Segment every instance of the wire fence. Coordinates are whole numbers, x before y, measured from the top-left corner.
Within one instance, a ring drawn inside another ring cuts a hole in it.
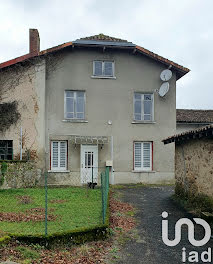
[[[94,167],[92,166],[83,171],[79,168],[78,173],[72,172],[68,174],[58,173],[58,174],[45,172],[43,176],[44,182],[44,187],[32,186],[28,186],[19,188],[15,187],[10,189],[6,189],[0,190],[0,225],[2,221],[5,225],[1,225],[1,231],[14,234],[28,236],[53,235],[57,233],[61,234],[78,230],[86,230],[107,224],[107,216],[109,193],[109,167]],[[5,179],[7,183],[12,175],[8,169]],[[57,177],[57,184],[60,183],[60,185],[54,185],[54,177]],[[29,170],[28,178],[31,179],[31,171]],[[68,177],[71,184],[67,184]],[[23,182],[23,177],[19,180]],[[16,183],[14,186],[18,186]]]
[[[102,210],[103,224],[107,223],[106,222],[107,210],[108,206],[109,190],[109,167],[106,167],[105,172],[104,170],[101,174],[101,182],[102,198]]]
[[[91,228],[102,224],[106,224],[109,193],[109,167],[100,168],[96,167],[93,167],[89,170],[85,170],[82,174],[81,179],[83,182],[82,186],[52,188],[48,186],[48,174],[45,172],[45,236],[55,232],[65,232],[81,228]],[[54,210],[57,217],[54,220]]]

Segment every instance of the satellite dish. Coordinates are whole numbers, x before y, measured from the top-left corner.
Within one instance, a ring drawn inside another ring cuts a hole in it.
[[[170,83],[166,82],[162,84],[158,92],[160,97],[163,97],[168,93],[169,89],[169,84]]]
[[[171,79],[172,75],[172,71],[167,69],[165,70],[163,70],[160,75],[161,80],[163,81],[167,81]]]

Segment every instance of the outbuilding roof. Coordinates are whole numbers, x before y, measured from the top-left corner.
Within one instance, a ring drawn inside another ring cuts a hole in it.
[[[194,130],[188,131],[175,135],[174,135],[163,140],[162,141],[164,144],[168,144],[173,142],[178,143],[180,143],[188,140],[195,139],[199,139],[205,137],[213,137],[213,125],[208,125]]]
[[[2,63],[0,65],[0,69],[2,69],[8,67],[17,63],[23,62],[32,58],[42,56],[70,47],[93,47],[114,48],[125,48],[132,49],[134,54],[135,53],[140,53],[164,64],[167,66],[172,66],[173,69],[177,71],[177,79],[181,78],[183,76],[190,71],[189,69],[174,62],[165,58],[146,49],[140,46],[134,44],[125,40],[113,37],[108,36],[103,34],[98,34],[100,35],[96,35],[79,39],[75,41],[69,42],[41,51],[36,54],[35,53],[31,54],[30,53],[16,58]]]
[[[188,109],[177,109],[176,112],[176,119],[177,123],[202,123],[206,124],[213,123],[213,110],[206,110]]]

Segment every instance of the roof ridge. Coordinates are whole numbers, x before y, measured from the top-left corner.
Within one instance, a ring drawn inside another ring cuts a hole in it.
[[[129,42],[126,40],[115,37],[103,34],[104,33],[100,33],[98,34],[86,37],[82,37],[82,38],[76,40],[88,40],[101,41],[99,40],[103,41],[107,41],[122,42]]]

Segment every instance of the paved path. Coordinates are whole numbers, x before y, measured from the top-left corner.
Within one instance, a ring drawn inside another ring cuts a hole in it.
[[[127,264],[135,264],[139,263],[148,264],[175,264],[182,263],[182,248],[186,246],[187,252],[194,250],[201,252],[205,250],[209,247],[213,248],[213,242],[212,239],[209,243],[202,247],[196,248],[189,243],[187,238],[188,234],[186,225],[182,227],[182,240],[179,245],[172,247],[168,247],[162,242],[161,235],[161,222],[162,218],[161,213],[166,210],[169,214],[169,235],[170,239],[174,239],[174,226],[177,220],[184,217],[192,218],[174,204],[170,198],[173,193],[173,187],[167,186],[162,187],[140,187],[120,190],[123,195],[123,200],[132,204],[137,208],[137,212],[136,216],[138,223],[138,228],[139,238],[136,240],[128,241],[122,251],[122,260],[118,263]],[[203,228],[197,225],[195,229],[195,238],[200,240],[203,236]],[[204,263],[199,260],[199,263]],[[191,263],[187,261],[186,263]]]

